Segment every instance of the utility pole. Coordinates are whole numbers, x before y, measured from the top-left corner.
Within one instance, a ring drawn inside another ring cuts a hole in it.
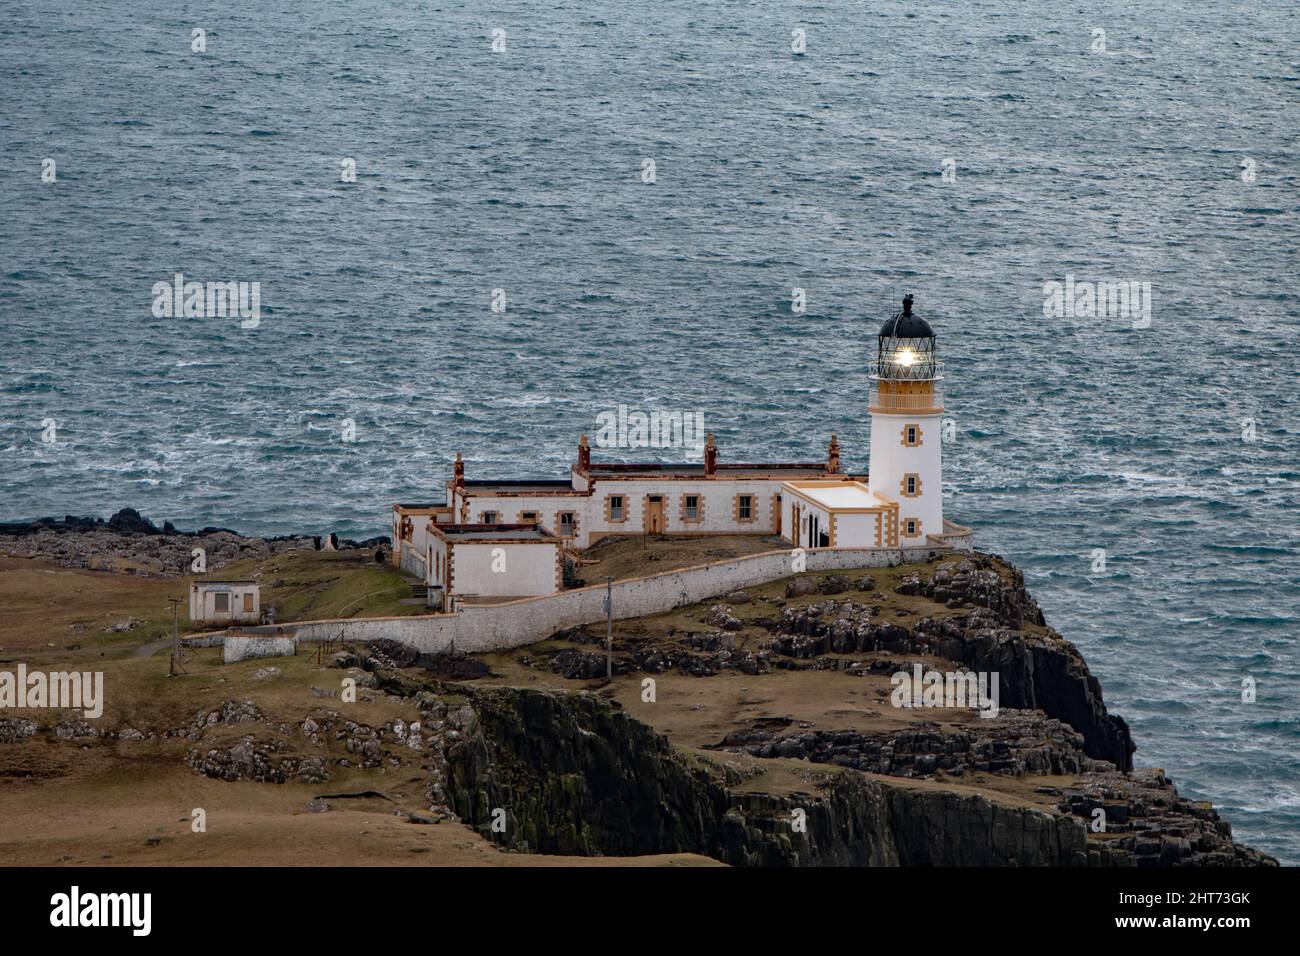
[[[178,628],[178,614],[180,598],[168,598],[173,610],[173,646],[169,670],[169,676],[175,676],[183,670],[180,663],[180,652]]]
[[[612,587],[613,578],[611,574],[607,579],[607,593],[605,603],[607,618],[607,672],[606,676],[607,682],[612,681]]]

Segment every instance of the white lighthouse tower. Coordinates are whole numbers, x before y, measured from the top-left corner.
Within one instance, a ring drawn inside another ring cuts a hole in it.
[[[937,360],[936,337],[929,324],[912,311],[912,295],[903,299],[903,309],[888,320],[879,333],[870,394],[871,430],[868,488],[879,497],[898,504],[897,546],[925,546],[928,535],[943,535],[941,436],[943,405],[941,363]]]

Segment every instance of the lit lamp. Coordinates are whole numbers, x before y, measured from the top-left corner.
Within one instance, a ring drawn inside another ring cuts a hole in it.
[[[903,310],[888,319],[879,333],[877,360],[873,378],[884,381],[933,381],[941,377],[936,359],[936,337],[927,322],[912,312],[913,297],[909,294],[903,299]]]

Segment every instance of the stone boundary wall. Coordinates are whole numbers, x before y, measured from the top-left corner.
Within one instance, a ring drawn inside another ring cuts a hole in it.
[[[181,638],[181,644],[187,648],[197,648],[223,646],[227,636],[225,631],[208,632]]]
[[[424,653],[460,652],[475,653],[515,648],[547,639],[557,631],[605,619],[605,585],[594,585],[558,593],[492,605],[464,606],[454,613],[419,616],[328,620],[279,625],[302,641],[348,640],[355,641],[394,640]],[[782,549],[613,582],[614,618],[623,619],[650,615],[793,575],[791,549]],[[845,570],[889,566],[926,560],[931,556],[947,553],[945,549],[928,547],[899,549],[822,548],[804,551],[807,571]]]
[[[297,650],[297,640],[296,636],[239,635],[227,634],[223,643],[223,661],[227,664],[254,658],[289,656],[295,655]]]

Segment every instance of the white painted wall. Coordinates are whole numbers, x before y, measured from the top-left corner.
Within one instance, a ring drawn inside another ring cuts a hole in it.
[[[258,623],[260,619],[260,590],[257,584],[234,584],[197,582],[191,586],[189,594],[189,616],[192,623]],[[229,594],[229,612],[219,612],[216,608],[216,593]],[[250,612],[244,612],[244,597],[247,593],[252,596],[252,608]]]
[[[871,491],[898,503],[900,543],[904,546],[922,546],[925,542],[925,535],[943,533],[941,444],[942,414],[919,415],[915,413],[888,414],[873,412],[871,416],[870,462],[868,486]],[[906,473],[917,473],[921,479],[921,496],[914,498],[904,497],[900,492],[901,482]],[[921,446],[908,448],[902,444],[901,432],[906,424],[918,424],[921,430]],[[907,518],[918,518],[922,522],[919,535],[910,539],[904,536]]]
[[[434,534],[428,536],[429,545],[426,551],[427,573],[425,580],[427,585],[442,586],[446,578],[447,544],[445,539]]]
[[[452,592],[456,596],[475,595],[489,597],[516,597],[554,594],[557,590],[558,543],[474,543],[453,541]]]
[[[586,495],[557,494],[553,495],[506,495],[489,497],[469,496],[469,517],[464,523],[475,524],[483,522],[483,513],[490,511],[498,512],[498,523],[507,524],[519,523],[521,512],[536,512],[539,524],[547,530],[559,536],[557,513],[563,511],[574,511],[580,516],[580,528],[590,503]],[[456,521],[460,522],[458,509]]]
[[[877,540],[877,526],[881,518],[879,514],[855,514],[839,514],[836,519],[836,547],[860,547],[875,548]],[[882,532],[881,542],[885,541]]]
[[[809,523],[811,518],[815,517],[819,523],[820,530],[829,536],[831,529],[830,513],[826,508],[788,493],[782,500],[783,517],[782,521],[783,536],[790,540],[798,547],[819,547],[815,540],[810,546],[809,539]],[[795,528],[794,510],[796,505],[801,509],[798,527]],[[795,530],[794,538],[790,536],[790,528]],[[874,546],[874,539],[870,544]]]
[[[468,523],[480,523],[484,511],[497,511],[503,523],[515,523],[522,511],[536,511],[544,528],[558,535],[559,531],[555,516],[558,511],[575,511],[579,517],[575,546],[582,549],[607,534],[641,534],[644,528],[646,495],[664,496],[665,529],[667,533],[739,533],[772,534],[774,529],[773,496],[780,493],[780,479],[726,480],[670,480],[666,479],[602,480],[596,478],[592,495],[516,496],[471,497]],[[739,493],[754,496],[754,521],[740,522],[733,519],[733,497]],[[622,495],[625,500],[626,521],[614,522],[605,520],[605,503],[607,495]],[[700,497],[702,504],[702,521],[682,521],[682,498],[688,494]]]
[[[424,580],[428,580],[429,572],[427,567],[428,549],[434,537],[427,531],[427,525],[435,513],[445,509],[432,509],[409,511],[405,515],[410,518],[412,526],[412,536],[410,541],[403,541],[400,536],[401,515],[394,508],[392,539],[396,543],[394,547],[396,562],[402,569]]]
[[[457,651],[476,653],[517,647],[547,639],[558,630],[604,620],[605,586],[598,585],[500,604],[464,607],[452,614],[307,622],[294,626],[294,636],[305,641],[337,639],[364,641],[388,639],[411,645],[423,653],[444,653],[453,645]],[[660,613],[684,603],[692,603],[723,595],[731,591],[790,576],[792,571],[792,550],[780,550],[614,583],[614,617],[622,619]],[[885,549],[836,548],[806,551],[806,568],[810,571],[881,567],[922,560],[945,551],[935,548]]]
[[[227,635],[223,642],[223,663],[232,663],[248,659],[283,656],[295,656],[297,648],[297,639],[291,636],[253,635]]]

